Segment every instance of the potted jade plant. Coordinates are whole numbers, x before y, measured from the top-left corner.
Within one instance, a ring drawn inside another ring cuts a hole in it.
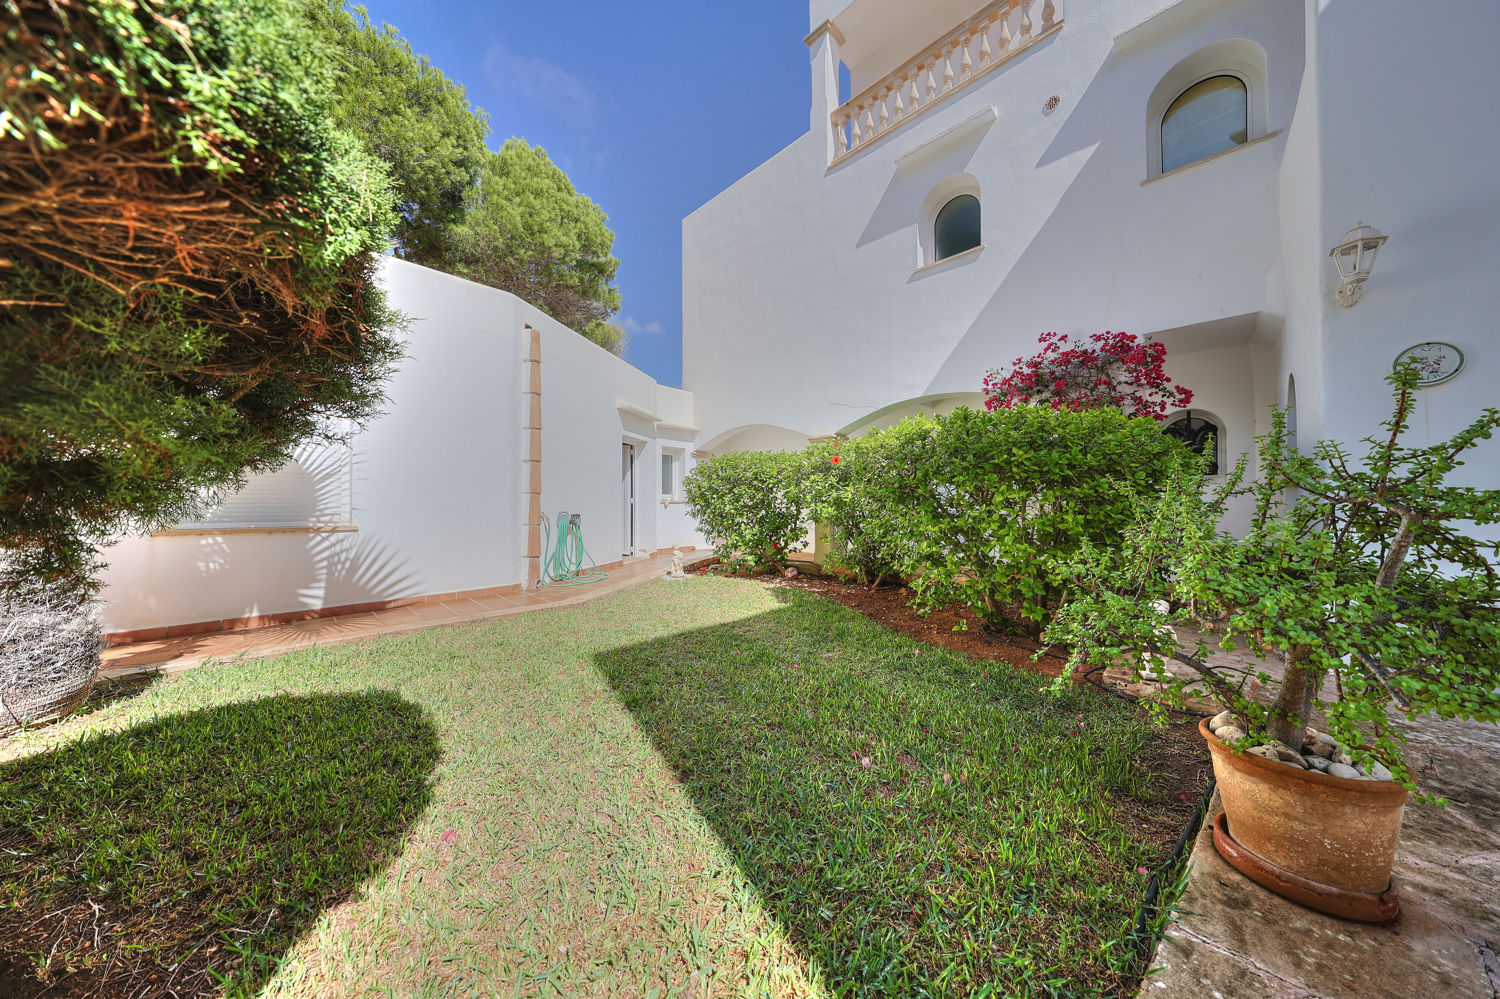
[[[1199,725],[1211,751],[1224,814],[1215,819],[1214,842],[1223,858],[1262,886],[1322,912],[1372,922],[1393,918],[1398,908],[1390,875],[1405,805],[1416,783],[1403,761],[1403,716],[1500,722],[1500,545],[1474,536],[1500,521],[1500,492],[1452,484],[1463,457],[1500,427],[1500,413],[1491,408],[1450,440],[1412,447],[1405,442],[1417,398],[1416,371],[1408,366],[1393,374],[1395,412],[1357,461],[1341,445],[1324,441],[1307,455],[1291,446],[1282,412],[1259,443],[1255,476],[1242,458],[1225,487],[1206,496],[1198,463],[1186,460],[1163,493],[1138,500],[1136,522],[1119,550],[1086,550],[1069,570],[1074,592],[1045,637],[1074,649],[1071,666],[1129,661],[1158,677],[1164,668],[1175,677],[1163,690],[1167,703],[1184,703],[1188,693],[1215,698],[1225,711]],[[1218,527],[1227,502],[1238,495],[1254,501],[1248,534],[1234,537]],[[1266,663],[1264,668],[1236,666],[1247,654]]]

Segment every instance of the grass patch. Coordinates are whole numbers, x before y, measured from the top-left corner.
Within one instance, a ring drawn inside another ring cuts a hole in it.
[[[1140,840],[1120,819],[1118,801],[1147,792],[1132,758],[1153,734],[1127,706],[1082,692],[1053,696],[1039,677],[913,643],[827,601],[798,594],[780,609],[729,625],[677,635],[600,655],[601,666],[782,923],[841,994],[886,996],[1085,995],[1114,993],[1123,983],[1124,944],[1145,884],[1137,868],[1162,845]]]
[[[11,848],[0,870],[0,963],[35,969],[42,948],[19,931],[65,903],[81,913],[103,905],[112,938],[96,949],[84,923],[49,942],[51,968],[97,969],[127,943],[144,944],[158,979],[137,976],[121,995],[645,996],[677,997],[1102,995],[1124,983],[1118,960],[1149,867],[1171,846],[1130,818],[1142,802],[1176,797],[1141,760],[1160,745],[1127,706],[1101,697],[1040,694],[1041,678],[913,642],[814,594],[712,577],[627,591],[580,607],[186,672],[74,720],[0,743],[0,834]],[[189,988],[171,963],[206,936]]]
[[[171,715],[115,732],[97,733],[6,767],[0,793],[0,935],[9,954],[0,982],[18,996],[27,982],[50,984],[49,995],[129,995],[141,990],[250,994],[268,977],[280,953],[326,906],[336,903],[389,860],[429,798],[426,777],[439,756],[435,733],[419,708],[386,691],[357,694],[277,695]]]

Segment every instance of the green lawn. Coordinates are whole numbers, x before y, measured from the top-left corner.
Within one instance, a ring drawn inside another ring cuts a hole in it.
[[[821,597],[746,580],[697,577],[635,589],[577,608],[189,671],[61,725],[0,744],[0,992],[11,996],[49,951],[56,997],[104,982],[122,995],[658,996],[1085,996],[1118,992],[1126,935],[1146,879],[1169,845],[1126,819],[1179,792],[1138,763],[1158,738],[1121,702],[1084,693],[1051,696],[1039,677],[919,645]]]

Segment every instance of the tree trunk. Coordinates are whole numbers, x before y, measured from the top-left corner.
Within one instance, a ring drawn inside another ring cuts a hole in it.
[[[1315,677],[1313,670],[1304,665],[1309,649],[1305,646],[1294,646],[1287,652],[1286,669],[1277,698],[1272,707],[1269,726],[1272,737],[1298,751],[1302,748],[1304,731],[1320,677]]]
[[[1414,515],[1403,511],[1400,525],[1377,575],[1376,584],[1385,589],[1392,589],[1398,574],[1409,552],[1414,539],[1416,520]]]

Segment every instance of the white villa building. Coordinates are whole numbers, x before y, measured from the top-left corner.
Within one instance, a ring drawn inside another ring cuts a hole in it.
[[[684,221],[684,390],[665,387],[510,295],[396,260],[384,268],[393,306],[412,317],[407,359],[389,388],[388,411],[345,446],[313,448],[191,525],[123,541],[107,552],[105,627],[118,641],[185,634],[472,594],[533,589],[544,574],[544,514],[579,513],[590,554],[604,565],[701,542],[682,502],[681,480],[697,456],[739,449],[780,449],[981,401],[985,371],[1034,352],[1038,334],[1128,330],[1166,343],[1169,374],[1197,394],[1187,418],[1216,432],[1223,468],[1267,428],[1272,405],[1289,406],[1302,444],[1328,437],[1357,443],[1389,411],[1385,374],[1412,347],[1432,369],[1413,423],[1417,440],[1447,436],[1500,396],[1500,91],[1490,51],[1500,34],[1498,0],[892,0],[810,0],[811,101],[808,132]],[[1368,274],[1329,256],[1361,222],[1389,236]],[[1494,447],[1463,471],[1475,485],[1500,486]]]
[[[981,405],[985,371],[1035,352],[1038,334],[1127,330],[1166,343],[1169,375],[1196,392],[1190,418],[1216,427],[1226,465],[1268,427],[1272,404],[1292,407],[1302,444],[1324,437],[1358,442],[1390,408],[1385,378],[1398,355],[1412,346],[1434,361],[1434,377],[1459,373],[1422,391],[1415,438],[1446,436],[1499,398],[1500,368],[1500,97],[1490,48],[1500,33],[1500,3],[1487,0],[1006,0],[810,0],[811,107],[808,131],[684,222],[684,385],[695,392],[700,452],[798,447],[819,436],[856,433],[912,414]],[[1329,252],[1363,221],[1389,236],[1353,306],[1340,304],[1341,272]],[[1500,462],[1466,472],[1489,487],[1500,486]]]

